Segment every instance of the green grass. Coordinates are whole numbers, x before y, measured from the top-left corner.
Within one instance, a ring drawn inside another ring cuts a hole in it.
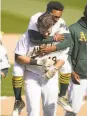
[[[8,72],[8,74],[6,78],[2,79],[1,84],[1,96],[14,96],[14,94],[12,84],[12,67],[13,67],[12,65]],[[24,94],[24,89],[23,87],[22,94]]]
[[[1,22],[2,26],[1,25],[2,29],[0,29],[6,33],[24,33],[27,29],[29,21],[29,17],[28,17],[21,15],[16,14],[16,15],[12,13],[8,12],[2,11],[1,15],[2,17],[0,18],[2,18]],[[80,17],[81,16],[82,16],[83,11],[81,9],[77,9],[73,8],[75,9],[68,7],[66,8],[65,9],[63,15],[63,17],[67,24],[69,25],[73,23],[79,19]]]
[[[6,12],[2,12],[1,14],[2,18],[1,23],[2,31],[4,31],[6,33],[24,33],[26,31],[29,20],[29,19],[25,17],[21,17],[11,14],[13,13]]]
[[[6,33],[22,33],[26,30],[28,26],[29,18],[34,14],[38,12],[42,12],[46,10],[46,6],[49,0],[2,0],[1,5],[1,9],[2,13],[1,18],[2,19],[1,22],[2,26],[1,30],[5,32]],[[74,1],[66,0],[57,0],[60,1],[64,4],[65,8],[63,15],[64,18],[68,25],[72,24],[73,23],[82,15],[85,4],[87,4],[87,0],[72,0]]]

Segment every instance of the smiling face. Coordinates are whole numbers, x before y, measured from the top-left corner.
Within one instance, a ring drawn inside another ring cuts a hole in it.
[[[57,10],[51,10],[53,11],[49,14],[53,15],[54,23],[56,23],[59,19],[60,18],[61,18],[63,11]]]

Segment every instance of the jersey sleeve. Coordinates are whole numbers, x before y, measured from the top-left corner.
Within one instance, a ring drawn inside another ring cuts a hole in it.
[[[28,36],[25,34],[27,33],[23,34],[17,44],[14,52],[16,53],[14,54],[22,55],[26,55],[27,54],[28,46],[29,48],[28,44],[29,46]]]
[[[69,29],[64,20],[62,19],[61,18],[59,24],[60,22],[59,31],[60,34],[69,33]]]
[[[36,24],[37,24],[38,17],[42,15],[44,13],[40,12],[37,12],[39,13],[34,14],[30,19],[28,27],[28,30],[33,30],[38,31]]]

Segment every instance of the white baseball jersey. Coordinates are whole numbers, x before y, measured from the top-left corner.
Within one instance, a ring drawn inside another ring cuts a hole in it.
[[[61,34],[64,33],[69,33],[69,30],[68,30],[65,22],[61,17],[56,24],[55,22],[55,24],[52,28],[52,32],[51,32],[50,36],[52,36],[57,32]],[[31,17],[28,27],[28,31],[29,29],[32,30],[38,31],[36,24],[37,24],[38,17],[42,15],[44,13],[40,12],[36,14]],[[18,65],[20,64],[15,63],[13,70],[13,75],[16,76],[23,76],[23,73],[25,69],[23,68],[25,67]],[[66,72],[70,73],[71,71],[71,66],[68,62],[68,65],[69,65],[67,69],[66,70],[66,66],[64,63],[64,65],[63,68],[64,66],[63,72],[68,73]],[[57,54],[61,54],[62,57],[61,51],[62,53],[63,51],[65,55],[65,52],[67,54],[69,50],[69,48],[64,49],[66,50],[62,50],[58,52],[57,50]],[[30,49],[32,52],[33,47],[31,47]],[[24,37],[25,38],[23,35],[22,38]],[[39,47],[37,46],[36,46],[37,48]],[[61,70],[62,72],[62,67]],[[53,52],[52,54],[54,54]],[[20,55],[22,55],[21,53]],[[67,62],[69,61],[65,61]],[[17,67],[17,71],[16,69]],[[65,68],[65,72],[64,70]]]
[[[65,60],[65,65],[66,63],[66,62],[68,55],[67,53],[68,49],[66,51],[62,51],[62,49],[59,53],[59,51],[53,52],[47,55],[41,57],[37,56],[37,51],[39,50],[39,45],[35,45],[30,42],[27,31],[21,38],[18,43],[15,50],[15,53],[21,55],[25,55],[26,57],[27,53],[29,57],[31,57],[36,56],[35,60],[36,59],[46,59],[50,57],[53,59],[54,58],[56,58],[58,61],[58,59],[62,59]],[[26,69],[34,73],[39,74],[41,75],[45,73],[45,69],[46,67],[34,65],[28,65],[27,64]],[[61,68],[62,72],[64,72],[63,69],[64,68]],[[65,73],[68,73],[66,69]],[[71,70],[72,69],[69,69],[69,73]],[[68,62],[67,65],[69,65]]]
[[[0,44],[0,70],[7,68],[11,67],[10,66],[9,62],[8,61],[7,52],[5,48]]]
[[[54,36],[54,35],[57,31],[59,34],[68,33],[69,33],[69,30],[67,26],[66,25],[65,21],[61,18],[58,20],[59,21],[55,23],[52,27],[52,31],[50,35],[50,36]],[[44,13],[40,12],[36,14],[31,17],[30,22],[28,27],[28,31],[29,29],[32,30],[38,31],[36,24],[37,24],[38,17],[42,15]],[[59,59],[61,56],[61,60],[63,58],[62,55],[64,55],[65,56],[66,54],[66,58],[65,59],[68,57],[69,56],[67,56],[69,51],[69,47],[63,50],[58,51],[51,53],[51,54],[53,58],[53,54],[56,56],[55,54],[58,54],[60,55],[57,55],[57,59]],[[66,73],[71,73],[72,72],[71,65],[68,61],[67,59],[65,63],[63,66],[60,70],[61,72]],[[55,43],[55,44],[59,44],[57,43],[59,42]]]
[[[14,76],[16,77],[16,76],[23,76],[24,75],[24,71],[25,71],[25,65],[22,65],[17,63],[16,60],[13,67],[13,72],[12,72]],[[24,51],[24,53],[22,52],[22,48],[23,48],[23,51],[25,48],[24,49],[22,45],[20,45],[20,43],[22,44],[22,42],[18,42],[18,43],[15,49],[14,54],[19,54],[19,55],[26,55],[26,53],[25,53],[26,50]],[[26,36],[27,36],[27,34],[23,34],[21,35],[20,40],[21,41],[21,39],[25,39]],[[23,42],[23,45],[25,44],[25,42]],[[19,47],[22,46],[22,48]],[[26,36],[25,35],[26,35]],[[27,44],[27,43],[26,43]],[[20,51],[20,52],[19,51]]]

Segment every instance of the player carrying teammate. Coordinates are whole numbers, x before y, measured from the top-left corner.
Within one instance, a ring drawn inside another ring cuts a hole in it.
[[[58,2],[49,2],[47,6],[47,12],[51,13],[54,17],[54,20],[55,22],[53,26],[51,35],[56,37],[54,37],[55,40],[59,38],[60,39],[64,39],[64,41],[63,41],[58,44],[53,46],[49,46],[45,47],[45,50],[43,50],[44,48],[40,50],[40,54],[41,52],[45,52],[45,53],[49,51],[50,52],[58,50],[65,49],[66,47],[70,47],[70,38],[68,29],[64,21],[61,17],[62,13],[64,8],[62,4]],[[24,105],[24,103],[22,99],[21,98],[21,94],[22,80],[23,82],[22,78],[23,74],[22,70],[24,70],[24,66],[22,66],[16,63],[14,67],[14,71],[13,76],[14,74],[13,81],[13,87],[15,95],[16,101],[15,100],[14,110],[15,112],[15,109],[22,109]],[[38,17],[43,13],[38,13],[31,17],[31,18],[28,30],[29,30],[29,35],[32,41],[35,40],[36,43],[36,39],[38,42],[38,39],[42,38],[42,37],[38,31],[37,27],[36,26],[37,21]],[[61,90],[60,97],[65,95],[66,93],[67,88],[69,83],[70,77],[70,73],[66,74],[66,75],[62,73],[61,76],[62,74],[63,79],[61,79],[61,85],[62,85],[64,85],[62,89],[62,86],[60,90]],[[63,102],[64,109],[65,107],[66,109],[67,103],[64,99],[64,97],[62,97],[62,101],[59,102]],[[64,102],[65,102],[66,104],[64,104]],[[67,71],[69,68],[68,66],[68,68]],[[65,80],[66,77],[66,82]],[[34,29],[34,33],[33,31]],[[52,38],[53,40],[53,37]]]
[[[40,46],[43,46],[43,41],[41,44],[33,43],[32,42],[27,34],[27,32],[19,41],[15,50],[16,58],[16,62],[18,62],[20,64],[26,65],[26,68],[24,76],[25,84],[26,97],[27,103],[27,107],[28,115],[31,116],[39,116],[40,110],[40,99],[42,95],[42,99],[44,116],[55,116],[56,114],[57,99],[58,89],[58,69],[60,69],[60,67],[63,72],[63,66],[68,65],[70,65],[68,61],[67,62],[68,53],[68,49],[67,49],[64,51],[59,51],[61,52],[56,51],[48,54],[47,55],[39,56]],[[43,33],[43,37],[45,34],[45,37],[49,36],[50,32],[50,27],[52,27],[53,23],[53,16],[48,13],[44,13],[46,14],[41,15],[38,20],[37,27],[40,32]],[[58,43],[55,41],[53,41],[49,43],[49,41],[47,41],[46,46],[52,45]],[[49,61],[49,60],[51,60],[50,64]],[[28,56],[25,55],[27,54]],[[62,68],[61,67],[62,65]]]

